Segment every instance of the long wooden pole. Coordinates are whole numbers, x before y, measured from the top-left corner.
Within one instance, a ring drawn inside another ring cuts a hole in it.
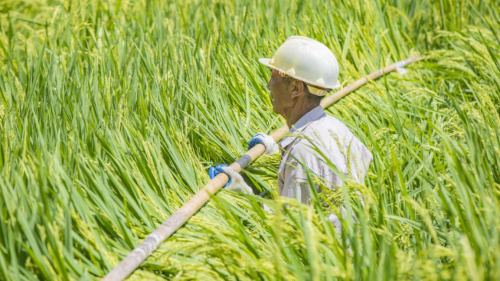
[[[124,279],[142,264],[142,263],[150,254],[156,250],[160,243],[172,235],[178,229],[207,202],[211,195],[215,194],[218,190],[228,182],[229,178],[225,174],[221,173],[215,177],[170,217],[166,220],[138,246],[123,260],[111,271],[102,279],[103,281],[120,280]],[[384,68],[356,81],[330,96],[324,99],[321,103],[322,107],[326,108],[371,80],[375,80],[383,75],[413,62],[421,57],[417,55]],[[264,153],[265,147],[261,144],[257,144],[236,161],[229,166],[239,172]],[[276,142],[280,141],[290,129],[285,125],[271,134],[271,135]]]

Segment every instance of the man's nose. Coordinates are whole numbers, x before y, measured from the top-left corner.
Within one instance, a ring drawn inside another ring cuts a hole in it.
[[[267,85],[267,89],[270,90],[272,89],[270,89],[271,85],[271,81],[270,79]]]

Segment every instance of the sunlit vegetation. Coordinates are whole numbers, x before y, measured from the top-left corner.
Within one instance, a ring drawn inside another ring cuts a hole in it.
[[[263,156],[242,173],[257,193],[270,190],[262,199],[221,191],[164,244],[129,278],[133,280],[500,280],[500,7],[497,1],[349,1],[193,1],[1,0],[0,7],[0,280],[94,280],[102,277],[209,180],[206,171],[210,165],[232,162],[246,150],[246,142],[257,132],[271,132],[285,121],[273,113],[266,86],[270,73],[256,59],[270,56],[289,35],[305,35],[324,43],[336,54],[340,67],[339,81],[344,86],[385,66],[419,53],[424,58],[408,67],[405,76],[395,72],[370,83],[329,108],[328,113],[343,121],[374,154],[365,187],[349,184],[332,192],[324,192],[309,207],[277,196],[276,179],[279,156]],[[325,216],[334,209],[324,198],[338,198],[358,217],[344,216],[341,236],[336,235]],[[364,208],[350,195],[362,193],[365,197]],[[265,213],[259,205],[263,202],[275,210],[275,214]]]

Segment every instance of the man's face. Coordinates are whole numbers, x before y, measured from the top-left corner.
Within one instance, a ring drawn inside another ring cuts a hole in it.
[[[271,69],[271,77],[268,83],[267,88],[269,89],[272,103],[273,105],[273,111],[277,114],[284,116],[288,109],[293,108],[294,102],[291,97],[291,93],[293,89],[293,83],[289,83],[286,78],[282,77],[277,70]]]

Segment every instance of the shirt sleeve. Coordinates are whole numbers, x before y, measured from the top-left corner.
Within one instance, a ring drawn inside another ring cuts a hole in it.
[[[336,174],[329,170],[316,154],[312,153],[291,153],[287,158],[284,168],[284,181],[282,193],[281,195],[285,197],[294,198],[304,204],[309,205],[309,201],[312,195],[307,178],[307,168],[311,172],[334,184],[335,186],[341,184],[342,180]],[[334,212],[329,214],[328,218],[331,222],[337,234],[342,234],[340,220]],[[318,187],[314,186],[315,190],[319,192]]]
[[[325,165],[321,161],[319,157],[317,157],[315,153],[302,149],[295,149],[287,155],[285,161],[283,169],[283,187],[281,195],[282,196],[290,198],[294,198],[301,203],[308,205],[310,197],[312,196],[307,177],[307,170],[312,173],[318,176],[323,177],[327,174]],[[318,187],[314,187],[317,191]]]
[[[348,143],[346,147],[349,171],[349,175],[355,180],[364,186],[364,180],[368,169],[373,157],[369,150],[367,149],[365,145],[360,142],[356,139],[354,139]]]

